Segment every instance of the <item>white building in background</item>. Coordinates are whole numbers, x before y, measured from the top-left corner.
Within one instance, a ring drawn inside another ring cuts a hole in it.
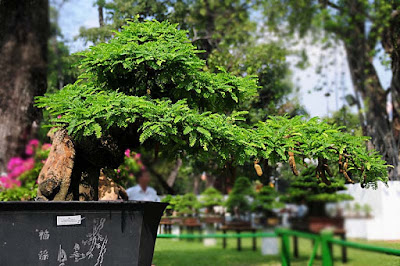
[[[345,224],[346,234],[348,238],[361,238],[369,240],[400,240],[400,181],[389,181],[387,186],[381,182],[378,183],[378,189],[375,190],[371,188],[367,189],[360,188],[360,184],[350,184],[345,186],[349,189],[343,193],[352,195],[355,199],[349,203],[354,206],[357,203],[362,206],[368,204],[371,208],[371,217],[369,218],[352,217],[355,213],[349,215],[348,210],[346,215]]]

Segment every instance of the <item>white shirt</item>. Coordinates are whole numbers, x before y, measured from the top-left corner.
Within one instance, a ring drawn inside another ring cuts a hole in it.
[[[153,188],[149,187],[147,187],[146,191],[143,191],[143,190],[140,185],[137,185],[127,189],[126,191],[128,195],[129,200],[142,201],[147,201],[160,202],[160,198],[158,197],[157,193]]]

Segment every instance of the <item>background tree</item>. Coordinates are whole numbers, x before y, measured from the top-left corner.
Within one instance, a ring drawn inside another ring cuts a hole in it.
[[[78,62],[78,57],[75,55],[71,55],[63,35],[59,26],[59,13],[66,0],[60,0],[58,1],[52,1],[49,8],[50,26],[50,32],[48,44],[48,56],[47,79],[47,90],[49,92],[62,89],[65,85],[74,83],[79,75],[79,69],[73,66]]]
[[[277,32],[292,35],[298,32],[300,37],[305,37],[311,29],[319,32],[313,36],[323,40],[327,40],[332,44],[342,43],[346,51],[352,81],[356,97],[360,120],[364,134],[371,136],[374,147],[380,151],[389,164],[395,166],[391,172],[391,179],[398,179],[400,123],[399,117],[400,111],[399,62],[399,15],[400,1],[385,1],[377,0],[373,1],[357,0],[339,1],[307,0],[290,0],[286,1],[274,0],[263,0],[268,25]],[[380,51],[382,46],[391,60],[393,78],[390,88],[382,88],[373,60]],[[393,111],[393,120],[386,110],[389,93],[392,97]]]
[[[33,0],[31,1],[0,1],[0,118],[0,173],[6,173],[6,165],[10,158],[22,154],[25,146],[37,129],[40,116],[40,113],[33,105],[34,96],[42,95],[46,90],[47,48],[47,42],[49,35],[49,29],[48,0]]]

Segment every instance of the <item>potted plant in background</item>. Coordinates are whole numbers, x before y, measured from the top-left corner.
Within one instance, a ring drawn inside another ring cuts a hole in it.
[[[261,187],[254,195],[254,199],[251,206],[253,211],[262,215],[260,219],[260,224],[262,227],[264,232],[273,232],[276,225],[278,225],[279,221],[278,217],[274,209],[284,207],[284,204],[278,201],[278,194],[276,190],[270,185],[266,185]],[[278,238],[263,237],[262,240],[261,251],[263,255],[274,255],[278,254],[279,250]]]
[[[282,202],[297,204],[305,204],[307,207],[307,212],[305,216],[292,219],[292,225],[294,229],[305,230],[309,230],[313,228],[322,228],[328,226],[335,226],[343,228],[344,221],[343,217],[328,217],[326,210],[326,203],[346,201],[354,198],[348,194],[336,193],[339,191],[347,190],[342,179],[334,178],[330,178],[330,184],[328,185],[316,178],[315,179],[316,166],[310,166],[302,171],[301,176],[297,177],[290,185],[286,193],[281,198]]]
[[[356,202],[353,207],[354,208],[355,218],[362,218],[362,213],[361,215],[362,209],[362,207],[360,203]]]
[[[171,233],[175,235],[179,235],[181,232],[181,227],[183,224],[183,217],[181,217],[180,209],[181,209],[182,196],[180,195],[168,195],[161,200],[161,201],[169,204],[166,209],[165,213],[166,217],[165,216],[162,218],[162,222],[164,219],[164,224],[166,224],[168,228],[168,233]],[[177,239],[171,239],[174,240],[179,240]]]
[[[206,223],[221,223],[221,216],[216,214],[214,208],[218,206],[222,206],[224,203],[224,198],[221,192],[216,189],[212,187],[209,187],[202,192],[199,199],[200,205],[201,207],[205,208],[205,212],[203,221]]]
[[[185,195],[179,197],[179,199],[176,204],[175,208],[178,214],[181,218],[181,226],[182,226],[190,233],[194,233],[195,228],[196,229],[200,232],[201,232],[201,225],[198,216],[198,212],[200,207],[199,203],[195,194],[190,192],[190,193],[183,194]]]
[[[205,212],[204,216],[202,220],[205,226],[205,234],[216,234],[216,228],[217,224],[223,224],[223,219],[221,215],[216,215],[214,207],[223,205],[224,202],[222,193],[213,187],[209,187],[201,193],[199,201],[202,207],[205,208]],[[204,238],[203,242],[205,246],[211,246],[216,245],[217,241],[215,238]]]
[[[254,194],[254,198],[252,204],[251,203],[252,211],[261,214],[260,223],[261,226],[267,228],[276,226],[279,222],[278,217],[274,209],[284,207],[284,203],[277,201],[279,200],[278,196],[279,196],[278,192],[270,185],[264,185]]]
[[[229,193],[228,198],[226,202],[226,206],[228,211],[232,216],[232,223],[241,223],[249,220],[248,213],[251,210],[250,199],[254,194],[253,188],[251,183],[249,179],[245,177],[238,177],[235,182],[231,192]]]
[[[372,218],[372,211],[373,211],[372,207],[368,204],[364,204],[363,206],[363,210],[366,218]]]

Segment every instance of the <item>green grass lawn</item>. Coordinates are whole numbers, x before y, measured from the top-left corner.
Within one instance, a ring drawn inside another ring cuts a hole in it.
[[[228,239],[227,249],[222,249],[222,240],[218,239],[218,245],[214,247],[206,247],[196,239],[191,241],[185,240],[157,239],[153,263],[157,266],[162,266],[171,265],[175,266],[186,265],[205,265],[209,266],[220,265],[280,265],[280,260],[279,256],[262,256],[260,250],[261,241],[259,238],[257,243],[258,251],[251,251],[251,239],[242,239],[242,251],[236,251],[236,239]],[[342,264],[340,258],[340,247],[334,246],[335,266],[339,265],[356,266],[376,265],[380,266],[393,265],[400,266],[400,257],[363,251],[352,249],[348,249],[348,256],[349,260],[347,264]],[[307,265],[312,248],[310,241],[299,239],[299,246],[300,258],[292,260],[292,265]],[[359,242],[400,249],[400,242],[371,242],[361,241]],[[313,265],[322,265],[318,257]]]

